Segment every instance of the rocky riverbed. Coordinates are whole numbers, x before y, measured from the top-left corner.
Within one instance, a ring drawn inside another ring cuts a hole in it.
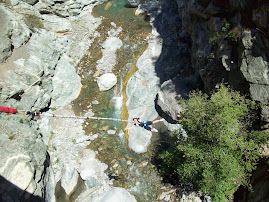
[[[223,79],[230,82],[233,87],[249,94],[253,99],[261,102],[263,106],[261,114],[266,128],[268,120],[268,80],[267,76],[268,68],[268,29],[263,22],[265,17],[262,2],[258,1],[254,6],[252,16],[249,12],[245,15],[243,11],[248,9],[250,5],[231,0],[227,6],[218,1],[157,1],[128,1],[64,0],[0,0],[0,22],[2,26],[0,32],[0,105],[28,111],[41,111],[42,117],[35,117],[29,114],[0,114],[1,139],[0,184],[0,198],[4,201],[30,200],[37,201],[99,201],[201,201],[199,193],[187,193],[163,182],[152,160],[160,144],[166,141],[168,131],[181,129],[180,125],[176,124],[177,114],[182,110],[178,104],[178,99],[185,98],[190,90],[198,88],[210,90]],[[125,124],[106,122],[92,122],[79,119],[66,119],[48,118],[45,114],[95,116],[120,118],[130,120],[143,112],[147,108],[144,118],[150,120],[165,117],[164,124],[158,126],[159,133],[154,134],[137,127],[124,134],[123,130]],[[223,26],[222,15],[230,16],[228,20],[232,31],[238,34],[237,43],[233,43],[227,36],[223,36],[216,44],[212,44],[212,38]],[[250,16],[257,29],[245,23]],[[125,16],[125,21],[118,20],[118,15]]]

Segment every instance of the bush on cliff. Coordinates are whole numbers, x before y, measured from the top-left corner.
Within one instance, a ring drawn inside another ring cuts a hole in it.
[[[231,198],[233,193],[240,184],[250,186],[248,181],[251,171],[255,169],[256,163],[260,156],[259,152],[260,144],[264,143],[269,134],[258,131],[251,131],[253,121],[255,117],[255,113],[253,113],[257,106],[253,101],[246,99],[237,92],[222,85],[211,97],[200,92],[192,92],[188,100],[182,101],[185,111],[181,113],[180,123],[187,132],[188,137],[186,138],[178,132],[173,135],[174,141],[170,149],[160,155],[162,162],[162,171],[166,173],[169,172],[177,175],[181,184],[192,183],[195,189],[211,196],[214,201],[226,201]]]
[[[209,43],[213,45],[215,45],[219,42],[226,38],[231,41],[236,42],[237,42],[238,34],[236,29],[231,29],[230,23],[225,19],[222,20],[223,25],[220,30],[215,32],[211,33],[209,40]]]

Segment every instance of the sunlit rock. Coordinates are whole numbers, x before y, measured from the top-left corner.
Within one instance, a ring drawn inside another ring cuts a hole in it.
[[[75,69],[69,62],[69,58],[65,55],[63,55],[59,61],[55,71],[55,74],[52,80],[53,82],[52,102],[52,106],[55,107],[64,106],[68,104],[73,100],[79,95],[81,87],[82,86],[80,82],[80,77],[76,74]]]
[[[116,85],[117,81],[117,77],[112,73],[107,73],[97,78],[97,83],[99,87],[100,91],[105,91],[110,89]]]
[[[103,196],[97,197],[91,200],[90,202],[118,202],[122,201],[131,202],[135,202],[137,201],[134,196],[129,193],[126,189],[118,187],[113,187],[113,188],[106,192]]]
[[[67,195],[70,195],[74,189],[77,184],[78,178],[78,173],[74,167],[71,167],[65,166],[63,170],[63,172],[61,180],[61,185],[64,189]]]
[[[122,41],[119,38],[115,37],[119,34],[120,30],[118,31],[113,28],[109,33],[110,37],[108,37],[106,41],[102,44],[102,58],[97,61],[97,65],[96,67],[99,73],[103,74],[104,73],[108,73],[112,72],[113,69],[117,62],[116,59],[117,58],[116,51],[123,45]]]
[[[45,28],[50,31],[59,32],[68,32],[72,29],[70,21],[67,19],[63,18],[53,15],[44,15],[42,16],[43,20],[43,23]]]

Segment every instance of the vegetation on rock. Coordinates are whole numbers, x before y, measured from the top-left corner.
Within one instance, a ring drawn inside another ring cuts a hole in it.
[[[237,92],[232,90],[224,85],[220,85],[219,89],[210,96],[198,91],[190,93],[188,100],[182,100],[185,111],[181,113],[180,123],[187,133],[188,137],[184,137],[180,132],[176,132],[173,136],[173,145],[166,151],[161,154],[162,164],[161,168],[163,172],[176,174],[180,183],[183,184],[192,183],[195,189],[211,196],[214,201],[226,201],[232,197],[233,192],[237,189],[240,184],[247,186],[251,189],[249,182],[250,173],[255,169],[257,161],[260,157],[259,148],[266,140],[268,133],[261,131],[252,130],[256,115],[255,112],[258,107],[258,105],[242,96]]]
[[[222,29],[211,34],[211,37],[209,39],[209,43],[213,45],[215,45],[219,42],[226,38],[231,41],[236,42],[237,42],[237,37],[238,39],[237,32],[233,30],[231,30],[231,28],[230,24],[225,18],[223,21],[223,26],[220,28]]]

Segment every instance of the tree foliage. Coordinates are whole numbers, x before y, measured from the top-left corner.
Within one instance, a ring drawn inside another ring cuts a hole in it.
[[[250,173],[255,168],[257,160],[260,156],[259,151],[260,144],[265,142],[268,136],[267,132],[251,131],[254,114],[251,112],[258,107],[253,101],[246,99],[237,92],[222,85],[211,97],[199,91],[192,92],[189,96],[189,100],[182,100],[182,104],[185,110],[181,114],[181,118],[179,122],[187,133],[188,137],[184,137],[180,132],[174,133],[174,144],[171,148],[160,155],[163,163],[162,168],[162,172],[173,172],[177,174],[181,184],[192,182],[197,190],[210,195],[214,201],[225,201],[230,198],[239,185],[249,185],[248,181]]]

